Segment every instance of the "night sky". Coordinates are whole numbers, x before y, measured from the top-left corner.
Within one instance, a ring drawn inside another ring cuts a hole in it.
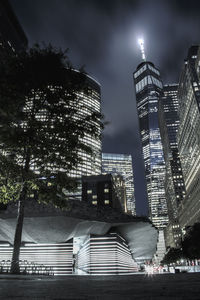
[[[102,109],[106,119],[109,123],[104,131],[103,146],[103,152],[132,154],[133,158],[136,201],[137,211],[139,215],[147,213],[147,207],[144,183],[144,172],[138,128],[138,122],[132,76],[133,72],[141,61],[141,56],[137,42],[137,38],[144,38],[147,60],[151,61],[160,69],[164,84],[177,82],[188,48],[193,44],[200,44],[200,1],[196,0],[88,0],[9,0],[29,40],[29,46],[37,42],[45,42],[64,49],[69,48],[69,57],[76,69],[84,65],[88,74],[100,81],[102,92]]]

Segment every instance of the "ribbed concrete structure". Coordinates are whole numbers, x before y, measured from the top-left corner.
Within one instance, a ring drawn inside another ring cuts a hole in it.
[[[67,212],[56,209],[50,206],[36,204],[34,205],[26,206],[22,239],[23,245],[27,246],[30,245],[29,243],[35,244],[35,249],[37,248],[37,244],[46,244],[42,246],[48,246],[48,244],[53,244],[55,245],[69,242],[72,238],[80,240],[79,247],[84,244],[89,235],[103,236],[109,232],[113,228],[125,239],[133,259],[137,262],[141,262],[147,260],[151,260],[156,251],[158,232],[149,221],[141,220],[141,218],[133,218],[133,222],[110,222],[84,219],[69,217]],[[0,245],[7,244],[11,244],[12,246],[16,220],[16,208],[12,206],[5,211],[0,213]],[[2,252],[0,252],[0,262],[2,259]]]

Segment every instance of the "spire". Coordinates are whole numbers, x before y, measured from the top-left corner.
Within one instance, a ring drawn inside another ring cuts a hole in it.
[[[143,61],[146,61],[146,58],[144,48],[144,40],[140,38],[139,40],[138,38],[138,41],[140,48],[142,56]]]

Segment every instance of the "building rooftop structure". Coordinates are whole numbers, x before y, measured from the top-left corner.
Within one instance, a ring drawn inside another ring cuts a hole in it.
[[[39,204],[35,201],[34,203],[28,201],[25,210],[25,215],[22,239],[22,244],[26,246],[41,244],[45,245],[50,244],[54,245],[62,243],[65,243],[75,237],[79,239],[79,245],[76,247],[81,247],[89,234],[100,235],[106,235],[112,227],[126,240],[132,255],[136,262],[143,263],[152,259],[156,251],[158,232],[149,220],[139,217],[131,217],[131,220],[124,221],[118,217],[115,221],[109,222],[108,216],[104,215],[104,220],[100,221],[87,217],[80,219],[81,218],[70,217],[71,214],[64,210],[54,208],[53,205]],[[14,203],[9,205],[7,211],[0,211],[0,245],[12,245],[14,237],[15,226],[17,210],[17,205]]]

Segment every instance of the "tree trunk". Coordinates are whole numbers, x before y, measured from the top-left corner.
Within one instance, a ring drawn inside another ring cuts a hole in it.
[[[19,261],[20,250],[22,234],[23,225],[24,215],[24,203],[26,198],[27,192],[27,185],[26,180],[23,185],[23,187],[20,194],[18,205],[18,213],[16,226],[15,233],[13,249],[13,253],[12,258],[10,274],[20,274],[20,270]]]

